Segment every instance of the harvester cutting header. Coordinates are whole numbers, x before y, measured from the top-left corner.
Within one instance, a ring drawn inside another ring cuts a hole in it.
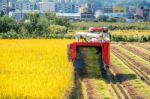
[[[91,27],[90,29],[89,27],[89,32],[77,32],[75,35],[77,42],[75,42],[69,45],[68,48],[69,60],[70,58],[73,62],[74,63],[76,62],[77,56],[77,49],[81,47],[95,47],[97,49],[98,53],[102,53],[100,54],[101,56],[99,57],[102,57],[102,60],[105,66],[105,67],[109,67],[110,63],[110,34],[108,33],[108,29],[105,27],[99,28],[95,27]],[[82,41],[80,40],[82,38],[86,41]]]

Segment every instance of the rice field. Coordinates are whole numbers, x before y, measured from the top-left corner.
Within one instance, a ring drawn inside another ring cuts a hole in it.
[[[63,39],[53,39],[49,40],[43,39],[29,39],[25,40],[0,40],[0,99],[75,99],[123,99],[150,99],[150,61],[149,63],[150,55],[150,43],[115,43],[111,44],[111,61],[110,68],[107,75],[103,74],[99,57],[96,49],[83,49],[79,50],[80,55],[79,59],[83,60],[85,66],[81,72],[73,71],[75,70],[72,62],[68,61],[67,52],[67,45],[73,42],[73,40]]]
[[[34,40],[30,39],[32,40],[0,40],[0,99],[22,99],[26,98],[43,99],[66,99],[69,95],[74,85],[73,81],[74,77],[74,69],[72,63],[68,61],[67,56],[67,47],[66,47],[68,43],[72,42],[72,40]]]

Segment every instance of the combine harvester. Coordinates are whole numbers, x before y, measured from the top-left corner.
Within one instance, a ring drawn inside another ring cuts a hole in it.
[[[104,67],[106,70],[106,67],[109,68],[110,62],[110,40],[108,32],[108,29],[104,27],[105,28],[99,28],[93,27],[89,29],[89,32],[78,32],[75,34],[77,42],[74,42],[68,46],[68,54],[69,60],[71,60],[74,64],[75,65],[77,59],[78,49],[81,48],[85,48],[83,47],[89,48],[91,47],[96,48],[98,53],[99,53],[99,57],[102,57],[103,65],[104,63]],[[80,38],[82,38],[86,41],[80,41]]]

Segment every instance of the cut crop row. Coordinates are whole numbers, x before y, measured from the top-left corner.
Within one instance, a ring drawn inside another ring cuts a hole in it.
[[[96,53],[96,50],[92,49],[88,49],[85,51],[83,51],[88,53],[84,54],[86,57],[84,59],[87,64],[88,62],[86,69],[90,74],[89,76],[93,75],[94,76],[99,78],[97,79],[88,79],[84,80],[85,84],[87,87],[87,94],[90,99],[98,99],[97,98],[98,97],[103,99],[106,94],[104,94],[105,91],[107,94],[111,94],[113,97],[111,98],[120,99],[129,99],[130,96],[129,95],[126,90],[122,85],[117,82],[117,79],[113,73],[109,70],[104,70],[100,67],[104,64],[101,64],[100,58],[99,60],[99,55],[92,56]],[[108,91],[107,92],[103,89],[108,88]],[[100,74],[99,76],[94,74]],[[106,86],[107,84],[107,87],[102,87],[105,86]],[[92,93],[95,92],[95,94]],[[96,90],[98,91],[93,91]],[[99,63],[100,61],[100,65]],[[90,95],[91,93],[92,95]],[[92,98],[90,97],[92,96]],[[93,96],[97,96],[95,97]],[[103,92],[103,95],[102,93]]]
[[[140,62],[138,62],[140,61],[134,58],[136,57],[132,55],[132,53],[128,52],[129,53],[128,54],[126,54],[127,52],[126,53],[125,49],[122,48],[117,46],[112,46],[112,51],[117,57],[121,59],[124,63],[125,64],[131,69],[139,75],[146,83],[150,85],[150,77],[149,79],[150,70],[148,66],[144,66],[145,64]],[[149,64],[149,62],[146,63]],[[129,54],[131,55],[127,55]]]
[[[127,90],[131,97],[135,99],[139,98],[146,99],[149,97],[150,97],[150,89],[148,85],[144,83],[143,82],[136,74],[136,73],[129,68],[117,57],[113,54],[111,54],[111,68],[115,73],[120,82]]]
[[[138,44],[134,44],[136,45],[149,51],[150,51],[150,43],[136,43]]]
[[[150,52],[142,48],[129,44],[123,44],[122,47],[128,50],[142,58],[150,62]]]

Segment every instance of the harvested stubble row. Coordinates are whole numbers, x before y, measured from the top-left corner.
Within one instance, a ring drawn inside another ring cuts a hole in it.
[[[67,48],[67,44],[73,42],[70,40],[0,40],[0,98],[17,99],[24,98],[45,99],[66,99],[69,95],[73,86],[74,73],[72,63],[68,62],[67,55]]]
[[[150,62],[150,51],[144,49],[137,46],[136,46],[129,44],[125,44],[123,45],[122,46],[122,47],[128,50],[142,58]]]
[[[100,66],[99,61],[99,57],[100,56],[96,55],[96,51],[93,47],[93,49],[85,49],[83,50],[82,48],[82,53],[81,51],[83,58],[84,56],[85,68],[85,73],[83,77],[81,82],[82,84],[82,89],[83,87],[82,91],[84,98],[85,99],[107,99],[105,98],[111,99],[115,98],[116,99],[116,97],[112,91],[110,84],[107,84],[101,76],[100,71],[101,71],[99,67]],[[111,91],[113,93],[110,93],[110,89]]]
[[[129,68],[117,57],[113,54],[111,54],[111,62],[115,67],[116,65],[116,67],[119,71],[121,79],[123,86],[127,89],[129,94],[130,94],[132,98],[138,99],[140,98],[144,99],[148,99],[150,96],[150,88],[147,84],[143,83],[143,81],[139,78],[138,77],[135,72],[134,72]]]
[[[113,51],[114,51],[121,55],[123,58],[124,56],[124,60],[125,58],[127,62],[131,64],[137,68],[138,68],[145,73],[149,75],[146,76],[150,76],[150,63],[147,61],[136,55],[128,50],[125,49],[121,47],[121,45],[114,44],[111,46],[112,50]]]
[[[149,51],[150,51],[150,43],[135,43],[134,45],[138,46]]]

